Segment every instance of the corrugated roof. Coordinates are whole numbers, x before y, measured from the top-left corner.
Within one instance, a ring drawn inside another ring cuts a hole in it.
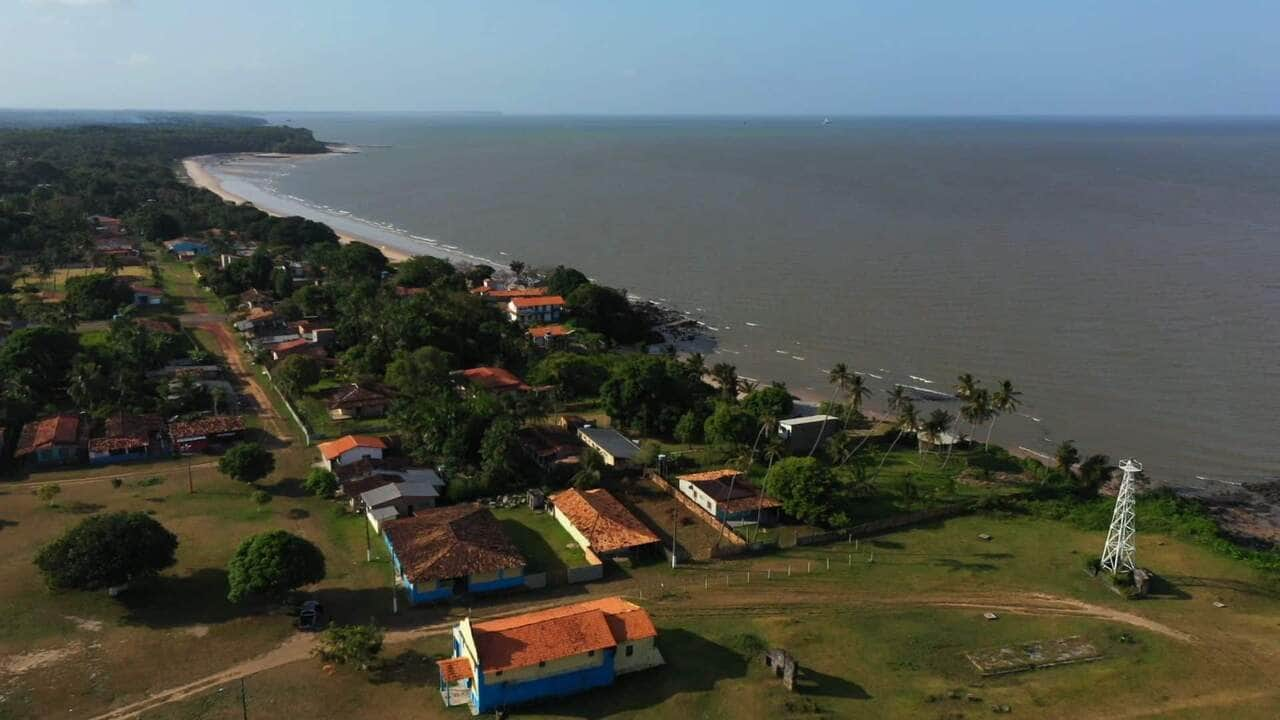
[[[613,647],[623,643],[656,636],[657,631],[647,613],[639,607],[616,596],[473,624],[472,629],[481,668],[486,671],[497,671],[530,666],[543,662]]]
[[[368,507],[374,507],[403,498],[431,498],[438,497],[439,493],[433,483],[416,480],[400,482],[389,482],[366,491],[360,496],[362,502]]]
[[[404,574],[413,583],[454,578],[524,566],[526,561],[514,544],[505,535],[500,524],[489,510],[476,505],[467,504],[424,510],[415,515],[389,522],[384,529],[399,560]]]
[[[617,431],[610,428],[588,427],[579,428],[579,435],[590,439],[593,443],[607,452],[615,458],[622,459],[630,459],[636,455],[640,449],[636,444]]]
[[[243,419],[238,416],[209,416],[190,421],[169,423],[169,435],[176,440],[195,437],[243,431],[245,427]]]
[[[789,427],[808,424],[833,423],[839,423],[840,419],[834,416],[826,415],[812,415],[810,416],[805,416],[780,420],[778,425]]]
[[[360,447],[381,449],[385,450],[387,446],[381,438],[361,435],[348,435],[335,440],[318,444],[318,448],[325,459],[330,460],[336,459],[344,453]]]
[[[592,551],[598,553],[608,553],[658,542],[659,538],[605,489],[598,488],[586,491],[571,489],[554,495],[550,498],[558,513],[562,513],[586,538]]]
[[[495,367],[477,367],[464,370],[462,374],[468,381],[493,391],[514,390],[530,390],[529,386],[520,378],[506,369]]]
[[[733,513],[755,509],[768,509],[781,507],[781,503],[764,494],[738,471],[730,469],[722,469],[708,472],[677,476],[677,480],[689,482],[700,491],[716,501],[718,510],[728,513]]]

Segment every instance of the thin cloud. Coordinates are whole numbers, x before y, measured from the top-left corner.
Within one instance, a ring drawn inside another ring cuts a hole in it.
[[[118,61],[119,64],[132,67],[147,65],[153,63],[153,58],[149,55],[145,53],[135,51],[131,53],[125,58]]]

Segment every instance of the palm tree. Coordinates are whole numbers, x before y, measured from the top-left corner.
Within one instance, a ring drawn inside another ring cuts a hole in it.
[[[522,283],[524,272],[527,266],[523,261],[515,260],[510,263],[509,267],[514,276],[517,283]]]
[[[991,415],[991,402],[989,393],[986,389],[976,388],[967,396],[965,403],[960,410],[961,416],[970,423],[971,429],[970,436],[974,434],[978,425],[984,423]]]
[[[1022,393],[1015,390],[1010,380],[1001,380],[998,388],[991,397],[991,408],[993,412],[984,444],[984,448],[988,448],[992,432],[996,421],[1000,415],[1015,412],[1020,405],[1019,397]]]
[[[841,362],[834,365],[828,373],[828,381],[834,386],[831,398],[827,405],[834,404],[839,395],[848,384],[850,373],[845,363]],[[819,431],[807,456],[811,457],[816,451],[825,435],[826,416],[825,413]]]
[[[722,394],[726,399],[731,400],[735,399],[738,385],[738,378],[736,369],[732,364],[726,363],[716,363],[711,370],[711,374],[719,386]]]
[[[1057,469],[1069,480],[1073,477],[1073,468],[1080,460],[1080,453],[1073,440],[1066,440],[1059,445],[1055,451],[1055,460],[1057,465]]]
[[[908,399],[904,399],[899,406],[897,421],[898,432],[877,468],[874,478],[878,476],[885,463],[904,433],[908,431],[915,432],[919,425],[919,418],[914,404]]]
[[[955,395],[962,400],[969,400],[977,390],[980,383],[971,373],[964,373],[957,377],[957,384],[955,388]]]
[[[218,386],[214,386],[209,393],[212,401],[213,411],[214,416],[218,414],[220,404],[225,403],[228,398],[228,394],[225,388]]]
[[[853,415],[859,415],[864,400],[871,396],[872,392],[866,385],[862,375],[854,372],[849,379],[845,392],[848,398],[849,409]]]
[[[695,379],[700,379],[706,371],[704,356],[700,353],[694,352],[687,357],[684,362],[690,373]]]
[[[899,411],[905,405],[911,403],[907,395],[905,388],[901,385],[895,385],[891,391],[886,391],[889,397],[888,402],[888,408],[892,411]]]
[[[738,381],[738,392],[744,394],[750,394],[759,388],[759,382],[748,378],[740,378]]]

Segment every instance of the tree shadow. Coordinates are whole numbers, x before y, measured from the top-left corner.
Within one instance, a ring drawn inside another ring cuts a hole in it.
[[[123,622],[153,628],[173,628],[199,624],[216,624],[253,614],[255,610],[254,606],[234,604],[227,600],[228,584],[226,571],[219,568],[204,568],[184,576],[161,575],[149,581],[134,586],[120,595],[119,600],[129,610]]]
[[[17,521],[0,518],[0,531],[7,527],[18,526],[20,523]]]
[[[944,567],[953,572],[958,571],[989,572],[994,571],[998,569],[996,565],[991,563],[981,563],[967,562],[950,558],[940,558],[933,561],[934,566]]]
[[[1004,552],[983,552],[979,553],[973,553],[974,557],[990,560],[1011,559],[1015,557],[1015,554]]]
[[[683,629],[664,629],[658,638],[658,648],[667,662],[663,666],[619,677],[611,687],[598,689],[567,699],[563,698],[534,703],[521,708],[535,714],[539,712],[593,720],[653,707],[678,694],[711,691],[723,680],[746,676],[749,661],[739,652]]]
[[[91,514],[99,511],[107,507],[103,504],[80,501],[72,501],[67,503],[61,504],[57,507],[60,511],[73,514]]]
[[[905,548],[905,544],[901,542],[885,540],[877,540],[873,539],[868,541],[868,544],[879,549],[895,549],[900,550]]]
[[[295,507],[289,509],[286,513],[287,517],[292,520],[301,520],[309,518],[311,515],[309,511],[299,507]]]
[[[262,486],[274,495],[282,497],[295,498],[305,497],[309,495],[303,485],[303,480],[295,477],[287,477],[279,480],[273,484]]]
[[[1191,595],[1186,592],[1163,576],[1159,575],[1153,575],[1150,579],[1148,586],[1148,590],[1145,598],[1150,599],[1162,599],[1185,600],[1191,599]]]
[[[799,676],[796,683],[796,691],[807,695],[862,700],[868,700],[873,697],[860,685],[845,679],[819,672],[801,665]]]
[[[391,658],[384,658],[380,665],[369,674],[370,683],[377,685],[396,683],[414,688],[435,686],[439,681],[439,672],[436,662],[440,657],[425,654],[415,650],[409,650]]]

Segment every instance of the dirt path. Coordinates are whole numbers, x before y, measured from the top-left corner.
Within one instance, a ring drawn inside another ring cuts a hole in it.
[[[246,363],[240,352],[237,342],[223,323],[208,323],[196,326],[213,335],[228,366],[254,398],[259,407],[258,415],[263,418],[270,431],[281,442],[286,444],[292,441],[292,437],[287,430],[287,426],[276,412],[267,391],[259,382],[251,367]]]
[[[297,634],[269,652],[185,684],[154,693],[143,699],[96,716],[91,720],[125,720],[170,703],[179,702],[213,690],[219,686],[268,670],[309,658],[318,636],[311,634]],[[387,632],[384,637],[384,646],[396,645],[450,632],[455,622],[451,621],[421,626],[417,628]],[[565,603],[564,598],[558,600],[504,607],[503,611],[489,615],[472,617],[491,619],[558,606]]]

